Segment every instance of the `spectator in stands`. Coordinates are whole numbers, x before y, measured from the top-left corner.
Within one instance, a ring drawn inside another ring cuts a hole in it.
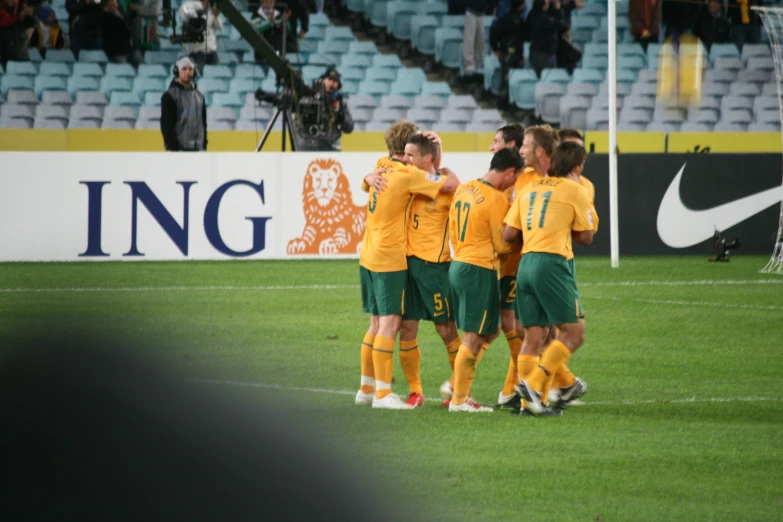
[[[29,37],[28,30],[36,25],[37,21],[32,14],[32,8],[28,6],[25,0],[0,0],[0,61],[4,63],[10,60],[17,61],[29,61],[28,48]]]
[[[209,7],[207,0],[192,2],[188,2],[182,5],[180,9],[180,13],[189,7],[195,11],[203,10],[206,21],[206,28],[203,42],[192,43],[187,45],[188,53],[200,70],[203,70],[204,64],[214,65],[218,65],[217,42],[217,33],[223,29],[223,23],[219,15],[219,9],[215,6]]]
[[[172,81],[168,90],[161,96],[161,115],[160,124],[166,151],[204,151],[207,147],[207,128],[206,105],[204,95],[198,90],[194,81],[195,75],[195,65],[189,57],[185,56],[178,60],[174,68],[175,77]]]
[[[127,63],[130,54],[132,49],[131,44],[131,36],[122,13],[120,12],[117,0],[103,0],[103,8],[101,20],[103,49],[110,61],[114,63]]]
[[[510,68],[524,68],[524,42],[529,39],[524,16],[526,6],[524,0],[512,0],[508,11],[491,26],[490,33],[490,46],[500,61],[501,79],[501,89],[498,98],[505,101],[508,97],[508,75]]]
[[[30,39],[30,47],[37,48],[40,54],[45,57],[45,54],[48,49],[62,49],[68,47],[67,37],[63,31],[53,9],[45,4],[40,10],[38,16],[39,19],[37,24],[33,29]]]
[[[672,37],[676,40],[682,34],[690,32],[695,24],[703,7],[702,2],[690,2],[670,1],[658,0],[662,3],[661,14],[661,20],[665,27],[665,37]]]
[[[641,44],[645,52],[650,42],[657,42],[659,38],[662,13],[662,0],[630,0],[628,15],[632,34],[637,42]]]
[[[467,76],[475,73],[483,67],[484,45],[484,14],[487,9],[494,10],[495,0],[467,0],[466,3],[463,42],[464,71]]]
[[[296,36],[289,20],[291,12],[287,11],[283,13],[275,9],[274,0],[263,0],[261,7],[252,14],[250,22],[253,26],[278,53],[282,52],[284,35],[286,40],[286,47],[285,52],[293,52],[289,46],[293,33],[293,39],[295,42]],[[264,58],[259,53],[255,53],[256,61],[263,63],[265,62]]]
[[[136,0],[129,3],[127,9],[133,48],[131,61],[134,63],[141,63],[143,52],[147,50],[156,50],[159,46],[158,23],[158,18],[161,14],[162,7],[161,0]]]
[[[530,54],[531,65],[539,78],[543,69],[557,67],[557,56],[558,41],[567,28],[562,20],[561,6],[558,0],[535,0],[532,8],[527,18],[527,26],[531,41]]]
[[[94,50],[102,49],[102,41],[101,20],[102,14],[100,4],[92,0],[66,0],[66,8],[69,14],[70,36],[70,42],[72,50],[77,60],[81,49]]]
[[[291,24],[292,28],[296,29],[297,33],[299,39],[303,39],[309,30],[309,15],[317,11],[317,7],[314,0],[291,0],[289,3],[289,7],[291,14]],[[298,51],[298,44],[294,39],[296,51]]]
[[[756,44],[761,42],[761,20],[758,14],[750,7],[763,5],[763,0],[728,0],[728,11],[731,24],[731,38],[740,50],[746,42]]]
[[[695,24],[693,30],[694,35],[698,37],[709,51],[713,43],[726,43],[730,41],[730,24],[723,11],[723,3],[719,0],[708,0],[707,5],[703,7]]]

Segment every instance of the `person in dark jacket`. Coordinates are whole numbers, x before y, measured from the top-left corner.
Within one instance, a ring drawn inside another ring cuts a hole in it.
[[[102,34],[101,23],[102,11],[100,5],[93,0],[66,0],[66,8],[69,14],[70,38],[71,49],[77,60],[82,49],[91,50],[97,50],[102,49]]]
[[[761,29],[762,23],[758,13],[750,8],[764,5],[763,0],[728,0],[728,10],[731,27],[731,38],[740,50],[745,43],[757,44],[761,42]]]
[[[161,97],[161,116],[160,123],[166,151],[204,151],[207,147],[207,121],[206,104],[204,96],[197,88],[194,81],[195,73],[195,65],[189,57],[185,56],[178,60],[174,69],[175,76],[168,89]]]
[[[508,75],[510,68],[524,68],[524,43],[528,38],[527,27],[524,18],[525,0],[512,0],[507,12],[492,25],[490,32],[490,46],[501,63],[501,89],[499,97],[504,100],[508,98]]]
[[[127,63],[129,55],[131,51],[131,36],[123,15],[120,11],[117,0],[104,0],[101,20],[103,48],[109,60],[115,63]]]
[[[628,15],[632,35],[634,36],[636,42],[640,43],[645,51],[650,42],[657,42],[659,37],[662,14],[662,0],[630,0]]]
[[[700,13],[693,29],[694,35],[698,37],[709,51],[713,43],[726,43],[730,41],[730,25],[728,20],[723,13],[723,6],[721,0],[709,0],[707,4]]]
[[[557,49],[560,36],[569,28],[562,22],[559,0],[536,0],[527,18],[527,26],[531,41],[530,54],[530,64],[540,78],[543,69],[557,67]]]
[[[23,0],[0,0],[0,62],[4,63],[10,60],[17,61],[29,61],[28,46],[28,37],[29,29],[37,25],[37,20],[32,14],[32,8]]]

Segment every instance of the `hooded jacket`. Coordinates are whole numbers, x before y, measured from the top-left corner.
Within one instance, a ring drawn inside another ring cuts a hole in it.
[[[207,149],[207,114],[204,96],[195,85],[191,88],[187,88],[174,79],[165,93],[161,96],[161,116],[160,123],[166,151],[194,151]]]

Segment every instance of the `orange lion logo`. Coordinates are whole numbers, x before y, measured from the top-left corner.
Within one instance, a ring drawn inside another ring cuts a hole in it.
[[[289,241],[287,248],[288,254],[354,254],[358,252],[365,226],[366,212],[365,206],[354,206],[348,179],[343,172],[340,162],[330,159],[316,159],[309,164],[305,178],[303,190],[303,207],[306,223],[301,237]]]

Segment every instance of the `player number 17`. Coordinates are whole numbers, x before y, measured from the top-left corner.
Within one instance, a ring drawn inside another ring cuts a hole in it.
[[[457,230],[458,240],[462,242],[465,238],[466,230],[471,206],[470,203],[459,201],[455,202],[455,207],[457,210]],[[464,221],[462,218],[462,212],[464,212]]]

